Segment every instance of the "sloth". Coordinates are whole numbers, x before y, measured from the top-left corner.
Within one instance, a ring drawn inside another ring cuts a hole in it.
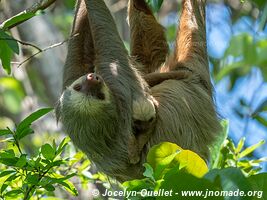
[[[81,149],[96,166],[99,170],[120,181],[124,181],[142,177],[143,166],[147,153],[152,146],[164,141],[173,142],[185,149],[189,149],[200,155],[203,159],[208,160],[209,154],[209,147],[219,133],[221,128],[214,106],[208,63],[206,43],[205,10],[206,0],[182,0],[182,11],[176,39],[174,52],[170,55],[163,27],[158,23],[151,10],[144,0],[129,0],[128,9],[128,18],[131,40],[129,55],[120,37],[111,14],[103,0],[77,0],[76,9],[68,50],[63,76],[63,92],[56,107],[57,118],[62,122],[65,131],[70,137],[76,146]]]

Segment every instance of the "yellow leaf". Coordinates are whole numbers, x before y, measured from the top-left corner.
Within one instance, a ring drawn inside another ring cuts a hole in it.
[[[183,149],[177,145],[173,143],[167,142],[163,142],[159,144],[152,147],[149,152],[147,156],[147,162],[155,169],[157,165],[161,164],[162,165],[165,158],[166,158],[171,155],[176,153],[177,152],[178,152]]]
[[[185,170],[189,173],[197,177],[201,177],[203,176],[208,172],[208,168],[206,163],[205,162],[199,155],[192,151],[188,150],[182,150],[175,158],[173,162],[177,162],[180,166],[180,168],[182,168]]]
[[[192,151],[183,149],[177,145],[173,143],[168,142],[164,142],[159,144],[152,147],[149,152],[147,158],[147,162],[151,165],[155,172],[156,179],[162,177],[165,173],[171,169],[176,168],[174,167],[179,166],[179,169],[185,170],[186,172],[191,174],[197,177],[201,177],[205,175],[208,171],[208,168],[206,163],[205,162],[199,155]]]

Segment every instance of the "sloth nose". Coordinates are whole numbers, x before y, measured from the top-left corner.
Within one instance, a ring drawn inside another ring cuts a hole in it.
[[[101,81],[101,80],[99,76],[94,73],[89,73],[86,78],[86,80],[88,83],[88,84],[92,85],[96,85],[102,82]]]
[[[103,81],[103,79],[101,77],[94,73],[91,73],[87,75],[86,76],[81,83],[78,83],[75,85],[73,87],[74,90],[80,92],[87,94],[89,94],[93,92],[93,91],[97,91],[101,89]]]
[[[102,79],[101,77],[94,73],[89,73],[91,74],[86,75],[85,80],[84,78],[82,82],[75,85],[74,85],[73,89],[76,91],[87,94],[92,94],[96,91],[99,91],[101,89],[103,80]]]

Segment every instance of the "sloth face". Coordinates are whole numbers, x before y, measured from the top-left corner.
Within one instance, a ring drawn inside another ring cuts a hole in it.
[[[94,74],[88,74],[81,77],[75,81],[68,87],[64,91],[59,100],[55,109],[57,120],[62,122],[65,131],[70,137],[76,146],[88,155],[89,158],[94,159],[94,162],[98,162],[98,160],[102,160],[102,151],[110,152],[110,148],[114,148],[113,144],[115,144],[114,139],[119,130],[119,120],[117,110],[110,91],[104,82],[101,76],[99,76],[93,73]],[[105,144],[109,144],[109,147]],[[111,125],[113,123],[116,125]]]
[[[114,106],[111,100],[110,90],[103,81],[102,77],[94,73],[90,73],[81,77],[75,81],[68,87],[64,91],[57,104],[56,109],[57,118],[63,117],[66,113],[71,113],[78,114],[78,113],[86,115],[94,115],[104,110],[109,110]]]
[[[79,95],[84,95],[88,97],[89,98],[93,98],[97,100],[106,100],[107,96],[106,93],[105,95],[107,89],[101,76],[98,75],[94,73],[90,73],[86,75],[81,77],[72,84],[69,89],[71,90],[75,93],[76,92],[81,94],[77,94]]]
[[[83,106],[90,106],[96,108],[102,105],[106,105],[106,104],[110,103],[110,93],[109,89],[104,82],[103,78],[95,73],[91,73],[81,77],[72,83],[66,90],[63,95],[66,99],[71,101],[71,104],[75,104]]]

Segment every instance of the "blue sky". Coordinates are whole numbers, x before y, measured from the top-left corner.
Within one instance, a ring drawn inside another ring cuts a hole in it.
[[[238,80],[234,88],[230,93],[227,89],[229,84],[229,80],[226,77],[215,86],[216,96],[216,101],[219,113],[225,118],[229,119],[230,123],[230,136],[236,143],[243,135],[246,123],[242,120],[235,114],[234,109],[238,104],[241,97],[249,101],[253,100],[253,108],[257,107],[263,100],[267,99],[267,85],[266,83],[262,85],[263,80],[261,72],[255,67],[250,74]],[[207,20],[208,50],[210,55],[216,58],[221,58],[229,44],[229,39],[234,35],[246,32],[251,34],[256,40],[261,38],[267,38],[267,28],[262,32],[257,32],[258,28],[256,23],[246,17],[242,18],[233,25],[229,24],[231,21],[231,14],[229,9],[222,4],[210,4],[207,9]],[[267,128],[252,120],[249,124],[247,131],[246,145],[252,145],[263,139],[267,141]],[[267,145],[266,145],[257,151],[257,155],[267,157]],[[252,97],[256,90],[257,91],[254,98]],[[267,166],[265,163],[265,171],[267,170]],[[262,86],[260,90],[258,89],[261,84]]]

